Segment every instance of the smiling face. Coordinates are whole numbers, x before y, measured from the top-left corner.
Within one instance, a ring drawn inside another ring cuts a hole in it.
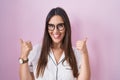
[[[61,16],[57,15],[56,15],[52,17],[48,23],[48,32],[52,40],[53,44],[59,44],[60,42],[60,45],[65,35],[65,29],[64,22]]]

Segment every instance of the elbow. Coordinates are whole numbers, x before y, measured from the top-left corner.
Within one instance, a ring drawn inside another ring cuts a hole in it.
[[[81,74],[78,76],[78,80],[90,80],[91,78],[91,72],[89,71],[85,74]]]

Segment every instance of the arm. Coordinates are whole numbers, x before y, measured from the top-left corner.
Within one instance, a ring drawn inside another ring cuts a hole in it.
[[[22,64],[21,63],[19,72],[20,76],[20,80],[34,80],[34,78],[33,73],[29,71],[28,63],[24,63],[26,64]]]
[[[78,75],[78,80],[90,80],[90,68],[89,64],[88,53],[86,53],[88,52],[84,53],[81,55],[82,57],[81,67],[79,77]]]
[[[28,63],[23,63],[25,64],[20,64],[19,74],[20,76],[20,80],[34,80],[33,72],[32,74],[29,70],[29,68]],[[21,41],[21,54],[20,58],[24,59],[25,61],[27,59],[30,51],[32,50],[32,46],[31,42],[24,42],[22,39]]]
[[[78,77],[78,80],[90,80],[90,69],[89,60],[88,53],[86,45],[86,40],[88,39],[86,39],[82,41],[78,41],[76,45],[78,50],[81,52],[81,56],[82,60],[81,58],[81,64],[80,73]]]

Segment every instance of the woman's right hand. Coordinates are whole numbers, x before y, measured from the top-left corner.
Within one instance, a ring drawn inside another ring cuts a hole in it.
[[[20,58],[27,59],[29,54],[32,49],[32,43],[30,41],[26,41],[26,42],[21,39],[20,38],[21,48],[21,54]]]

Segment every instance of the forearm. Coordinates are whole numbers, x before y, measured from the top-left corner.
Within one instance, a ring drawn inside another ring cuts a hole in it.
[[[80,73],[78,77],[78,80],[90,80],[90,68],[89,61],[88,52],[86,50],[86,52],[81,54],[82,58],[81,66],[80,71]]]
[[[24,63],[26,64],[20,64],[20,70],[19,68],[20,72],[19,70],[20,77],[20,80],[34,80],[33,75],[32,76],[29,70],[28,63]]]
[[[30,70],[29,72],[28,60],[27,62],[20,64],[19,74],[20,76],[20,80],[34,80],[33,74],[31,74]],[[24,60],[27,60],[28,58],[28,56],[30,52],[32,49],[32,43],[30,41],[26,41],[26,42],[21,39],[20,38],[21,48],[21,53],[20,58]]]

